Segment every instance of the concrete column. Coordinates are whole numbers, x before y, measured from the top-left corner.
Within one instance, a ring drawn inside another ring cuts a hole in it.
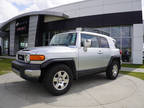
[[[2,38],[0,36],[0,46],[2,46]]]
[[[15,34],[15,52],[19,51],[19,34],[17,37]]]
[[[12,23],[11,21],[10,28],[10,49],[9,52],[10,50],[10,55],[15,55],[16,54],[15,49],[15,21],[13,21]]]
[[[142,59],[143,55],[142,51],[143,45],[143,24],[135,24],[133,25],[133,29],[132,44],[132,63],[135,64],[142,64],[143,62],[143,57]]]
[[[37,30],[38,16],[30,16],[29,25],[28,39],[28,47],[35,47],[36,31],[37,31]]]
[[[0,38],[0,42],[1,50],[1,54],[3,54],[3,44],[1,36]]]

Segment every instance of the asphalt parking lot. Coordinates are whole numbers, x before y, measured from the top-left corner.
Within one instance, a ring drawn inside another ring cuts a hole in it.
[[[4,75],[0,76],[0,108],[70,108],[122,108],[144,108],[144,81],[141,80],[133,77],[129,76],[120,75],[117,80],[111,81],[106,79],[104,75],[100,75],[84,77],[76,81],[74,81],[72,87],[69,92],[64,95],[60,96],[51,96],[44,88],[42,84],[36,83],[32,83],[24,80],[20,78],[13,73],[11,73]]]

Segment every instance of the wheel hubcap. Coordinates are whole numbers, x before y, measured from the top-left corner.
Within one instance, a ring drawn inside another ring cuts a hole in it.
[[[53,82],[53,86],[58,90],[62,90],[66,88],[69,82],[69,74],[68,76],[67,72],[63,71],[59,71],[54,75]]]
[[[115,76],[116,78],[116,76],[118,72],[118,66],[117,65],[113,65],[113,70],[112,70],[114,78]]]

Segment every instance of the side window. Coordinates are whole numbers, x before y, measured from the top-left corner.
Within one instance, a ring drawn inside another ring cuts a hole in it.
[[[75,33],[71,33],[70,32],[68,41],[70,45],[76,45],[76,40],[77,34]]]
[[[119,48],[118,47],[116,43],[116,40],[113,40],[113,41],[115,48]]]
[[[83,44],[84,40],[89,39],[92,41],[91,45],[92,43],[91,47],[99,48],[99,44],[98,39],[96,36],[85,34],[81,34],[81,45],[83,48]]]
[[[100,45],[101,48],[109,48],[109,45],[107,39],[103,37],[99,37]]]

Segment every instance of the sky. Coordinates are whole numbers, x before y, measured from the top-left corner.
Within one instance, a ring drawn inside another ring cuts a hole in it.
[[[43,9],[50,8],[61,5],[75,2],[81,1],[83,0],[0,0],[0,23],[1,23],[17,15],[27,12],[34,11],[38,11]]]
[[[0,0],[0,23],[1,23],[17,15],[27,12],[34,11],[38,11],[43,9],[50,8],[61,5],[75,2],[82,1],[84,0]],[[142,3],[143,5],[143,10],[144,8],[144,2]]]

